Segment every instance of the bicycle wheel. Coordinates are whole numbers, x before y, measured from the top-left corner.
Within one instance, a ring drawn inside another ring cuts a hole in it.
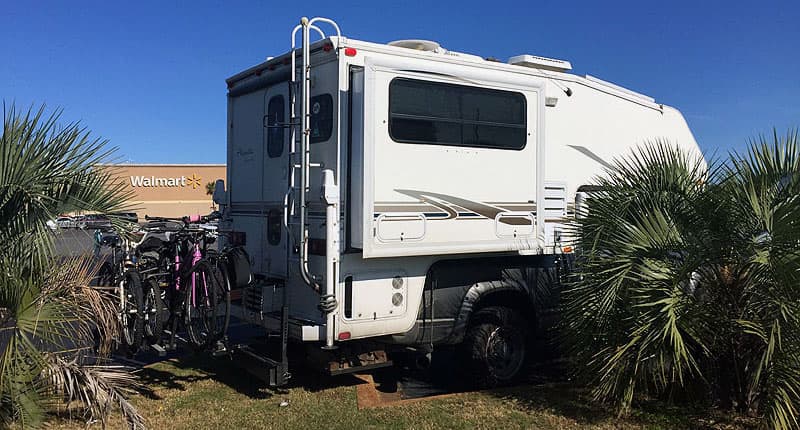
[[[186,287],[184,321],[190,342],[196,347],[201,348],[207,347],[223,337],[227,328],[230,306],[230,297],[226,290],[224,275],[222,271],[218,269],[216,264],[204,260],[197,263],[191,270]]]
[[[93,286],[108,287],[114,285],[114,273],[115,271],[113,265],[110,261],[104,261],[98,270],[96,275],[94,278]]]
[[[143,294],[141,278],[138,272],[133,269],[124,273],[124,276],[120,284],[120,297],[122,304],[120,318],[123,344],[129,353],[133,354],[137,352],[142,342],[144,329],[143,306]]]
[[[213,290],[213,303],[216,303],[214,316],[215,320],[214,324],[217,340],[224,338],[227,333],[230,320],[231,307],[230,298],[231,285],[230,278],[226,265],[223,260],[217,259],[215,262],[216,271],[218,275],[219,287]]]
[[[160,343],[162,334],[163,334],[165,310],[164,300],[162,296],[165,292],[159,287],[158,278],[151,277],[144,282],[144,326],[147,343],[151,345]]]

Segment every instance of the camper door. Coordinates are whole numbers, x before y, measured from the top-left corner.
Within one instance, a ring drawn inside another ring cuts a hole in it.
[[[464,65],[394,57],[368,58],[364,70],[364,100],[362,241],[364,258],[398,256],[488,252],[540,249],[542,224],[537,218],[536,202],[541,201],[543,133],[543,83],[534,78],[522,78],[511,74]]]

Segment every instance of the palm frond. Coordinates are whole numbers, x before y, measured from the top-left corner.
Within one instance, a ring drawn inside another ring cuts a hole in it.
[[[18,112],[14,106],[4,106],[3,134],[0,138],[0,322],[0,420],[18,422],[26,426],[36,426],[53,404],[79,399],[92,417],[104,419],[113,405],[120,408],[133,425],[141,427],[141,418],[123,396],[133,377],[123,368],[109,367],[93,358],[95,339],[100,338],[99,354],[107,354],[118,329],[113,299],[89,288],[90,280],[97,268],[87,259],[62,259],[54,257],[52,235],[45,222],[62,213],[75,211],[112,212],[125,210],[128,195],[107,164],[112,159],[113,151],[103,139],[95,138],[79,123],[59,124],[60,110],[46,116],[44,107]]]
[[[88,422],[101,421],[104,425],[112,409],[119,408],[131,429],[145,429],[145,424],[143,419],[136,409],[124,396],[139,386],[137,379],[133,375],[130,368],[114,365],[81,365],[75,360],[68,361],[55,354],[48,355],[49,366],[44,371],[55,394],[66,404],[72,404],[76,403],[85,410],[83,418]]]

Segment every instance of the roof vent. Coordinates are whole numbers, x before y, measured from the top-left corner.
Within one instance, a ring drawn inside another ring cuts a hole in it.
[[[417,50],[421,51],[434,52],[441,53],[447,51],[441,47],[440,44],[434,41],[411,39],[407,40],[400,40],[389,42],[388,45],[398,47]]]
[[[509,58],[508,64],[558,72],[565,72],[572,69],[570,62],[568,61],[550,58],[532,55],[520,55]]]

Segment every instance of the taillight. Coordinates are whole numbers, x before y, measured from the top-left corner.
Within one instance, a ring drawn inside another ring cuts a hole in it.
[[[345,332],[340,332],[338,335],[338,339],[341,340],[347,340],[351,338],[351,333],[347,331]]]
[[[233,231],[228,234],[229,242],[231,246],[246,246],[246,232]]]

